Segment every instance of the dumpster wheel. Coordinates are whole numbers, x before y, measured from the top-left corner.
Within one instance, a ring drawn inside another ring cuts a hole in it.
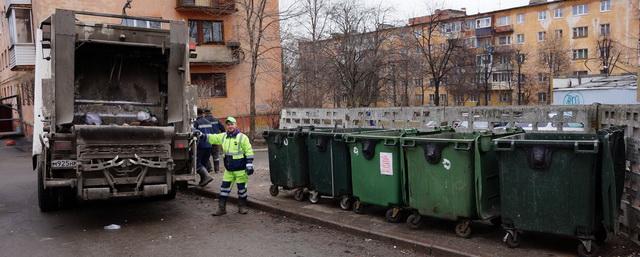
[[[409,225],[410,228],[415,229],[419,229],[423,222],[422,216],[419,213],[415,212],[408,216],[406,223]]]
[[[309,199],[310,203],[315,204],[317,204],[319,201],[320,197],[319,192],[315,191],[311,191],[309,197]]]
[[[363,214],[364,212],[364,207],[360,200],[358,199],[357,198],[353,204],[353,211],[357,214]]]
[[[456,224],[455,231],[456,235],[463,238],[469,238],[471,234],[472,231],[471,226],[471,221],[467,219],[462,219]]]
[[[276,196],[280,193],[279,192],[278,186],[274,185],[271,185],[269,189],[270,195],[275,197]]]
[[[515,231],[508,230],[502,240],[509,248],[516,248],[518,247],[520,243],[518,239],[518,233]]]
[[[388,209],[385,214],[386,221],[392,223],[396,223],[400,222],[401,216],[401,209],[396,207],[395,207]]]
[[[597,256],[598,248],[597,244],[594,244],[592,241],[588,240],[582,241],[581,239],[581,242],[578,246],[578,256],[581,257],[588,257]],[[590,252],[587,248],[587,245],[590,249]]]
[[[298,201],[304,201],[305,194],[304,193],[304,189],[300,188],[294,191],[294,199]]]
[[[339,204],[340,208],[343,210],[350,210],[352,205],[351,204],[351,198],[348,196],[342,196],[340,201]]]

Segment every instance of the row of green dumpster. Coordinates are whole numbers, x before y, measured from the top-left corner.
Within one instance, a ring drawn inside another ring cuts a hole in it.
[[[407,225],[418,229],[425,217],[455,221],[455,234],[465,238],[471,236],[472,221],[484,221],[502,225],[505,230],[504,242],[510,247],[519,246],[519,235],[527,231],[573,236],[579,239],[578,252],[580,256],[593,256],[598,246],[592,242],[604,242],[608,233],[615,229],[618,205],[622,193],[625,165],[624,129],[619,127],[604,129],[592,134],[525,133],[521,130],[508,130],[501,133],[483,132],[457,132],[447,127],[426,131],[412,129],[392,130],[357,129],[322,129],[311,127],[300,127],[296,129],[264,131],[264,136],[268,144],[271,185],[270,194],[277,197],[280,189],[293,190],[294,199],[302,201],[308,191],[310,203],[317,203],[321,197],[338,199],[340,208],[362,214],[366,205],[386,208],[385,219],[390,222],[400,222],[405,216]]]

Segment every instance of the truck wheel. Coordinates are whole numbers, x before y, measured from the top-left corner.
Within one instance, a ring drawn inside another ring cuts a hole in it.
[[[44,171],[40,162],[37,163],[36,169],[37,175],[38,197],[38,201],[41,212],[47,212],[54,211],[60,209],[58,193],[54,188],[44,189]]]

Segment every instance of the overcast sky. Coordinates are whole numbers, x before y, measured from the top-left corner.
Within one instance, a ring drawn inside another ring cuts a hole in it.
[[[473,14],[518,6],[527,5],[529,1],[527,0],[359,0],[371,6],[383,5],[381,6],[393,7],[394,11],[391,18],[396,21],[402,20],[406,22],[407,19],[411,17],[424,16],[428,8],[427,6],[440,6],[444,4],[445,8],[456,9],[466,8],[468,14]],[[281,8],[285,8],[297,0],[279,0]],[[350,1],[348,0],[333,0],[336,1]]]

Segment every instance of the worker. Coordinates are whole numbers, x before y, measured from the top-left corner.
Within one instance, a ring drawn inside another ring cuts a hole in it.
[[[211,151],[212,147],[210,143],[205,140],[199,140],[197,147],[197,153],[196,160],[197,164],[196,171],[200,178],[199,186],[203,187],[210,183],[214,179],[208,173],[209,159],[211,155]],[[198,118],[196,120],[193,125],[194,128],[200,131],[204,134],[210,134],[214,132],[212,125],[205,117],[202,109],[198,108],[197,111]]]
[[[205,117],[212,125],[214,135],[225,131],[225,127],[221,124],[219,120],[212,115],[211,110],[206,108],[204,110]],[[219,166],[220,158],[220,149],[218,145],[212,145],[212,149],[211,153],[213,161],[213,171],[209,165],[209,172],[213,172],[218,173],[220,172],[220,164]]]
[[[220,216],[226,214],[226,202],[231,190],[232,184],[235,183],[238,189],[238,213],[243,214],[247,214],[246,206],[248,193],[247,188],[248,176],[253,174],[254,170],[253,165],[254,153],[249,138],[245,134],[241,133],[237,127],[236,119],[233,117],[229,117],[225,120],[226,132],[215,134],[202,134],[211,145],[221,145],[224,156],[223,161],[225,169],[220,190],[219,203],[217,211],[211,214],[214,216]]]

